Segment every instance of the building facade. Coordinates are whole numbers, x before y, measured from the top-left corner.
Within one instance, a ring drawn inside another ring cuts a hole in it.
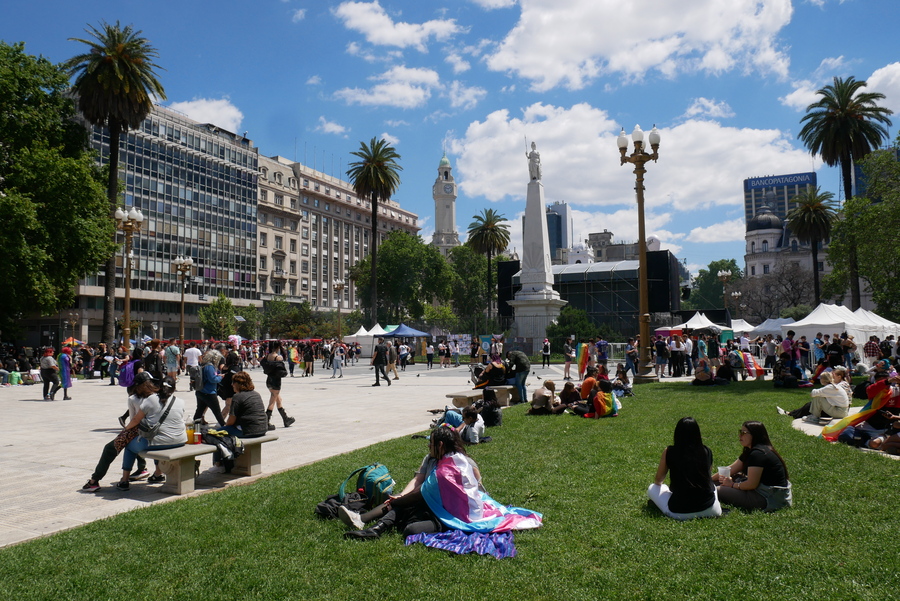
[[[442,255],[446,257],[451,249],[460,245],[456,223],[456,199],[458,195],[457,187],[452,172],[452,167],[448,158],[444,155],[438,164],[438,175],[433,186],[432,193],[435,205],[435,231],[433,235],[431,244],[439,249]]]
[[[745,179],[743,183],[744,195],[745,223],[749,223],[766,204],[773,214],[783,221],[792,207],[791,202],[795,196],[809,189],[815,189],[817,185],[816,172],[755,177]]]
[[[572,249],[574,244],[573,233],[573,226],[571,210],[564,201],[557,201],[546,207],[546,216],[550,254],[554,263],[561,262],[560,249]]]

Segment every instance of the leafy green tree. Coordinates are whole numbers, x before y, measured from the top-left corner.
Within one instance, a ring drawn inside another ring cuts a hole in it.
[[[574,335],[577,342],[583,339],[596,338],[600,332],[596,325],[592,322],[586,311],[567,305],[561,311],[556,323],[551,324],[546,328],[547,336],[551,341],[553,352],[562,352],[565,341],[570,335]]]
[[[122,132],[138,128],[152,109],[154,97],[164,101],[166,95],[155,71],[159,67],[154,61],[158,56],[158,51],[130,25],[122,27],[118,21],[113,25],[101,21],[99,29],[89,25],[86,31],[92,39],[69,38],[89,46],[88,52],[75,56],[63,64],[74,80],[72,88],[77,97],[77,106],[84,118],[93,125],[106,126],[110,136],[110,147],[107,184],[108,214],[112,220],[119,201],[119,184],[118,161]],[[106,264],[105,299],[115,298],[115,254],[110,252]],[[114,303],[105,302],[102,339],[110,342],[113,337]]]
[[[240,315],[245,321],[239,322],[238,329],[238,334],[247,339],[259,339],[262,320],[262,314],[253,303],[240,310]]]
[[[779,317],[784,318],[792,318],[796,321],[803,319],[809,315],[812,312],[813,308],[808,305],[803,304],[785,308],[781,310]]]
[[[426,305],[424,312],[424,320],[429,324],[437,327],[442,330],[448,331],[452,331],[456,329],[459,321],[456,315],[450,306],[446,305]]]
[[[225,340],[228,336],[237,332],[237,324],[234,307],[230,299],[225,296],[224,293],[220,293],[216,300],[204,307],[200,308],[198,315],[201,326],[208,336],[216,340]]]
[[[369,280],[372,284],[370,288],[370,327],[375,325],[378,305],[378,279],[376,275],[378,242],[378,214],[379,202],[389,200],[396,191],[400,183],[399,173],[402,169],[398,162],[401,157],[387,141],[373,137],[368,145],[362,142],[358,151],[350,153],[361,160],[349,164],[347,175],[358,197],[369,199],[371,203],[370,270]]]
[[[742,277],[742,272],[734,258],[711,261],[706,269],[700,269],[697,276],[693,281],[690,299],[682,303],[683,309],[694,310],[704,310],[720,308],[724,302],[723,293],[723,285],[718,276],[719,271],[728,271],[732,273],[728,286],[733,287],[739,286],[739,281]]]
[[[290,303],[282,296],[277,296],[270,300],[264,303],[263,329],[268,333],[268,337],[275,338],[290,338],[292,333],[300,321],[300,313],[298,308]],[[305,321],[309,325],[311,313],[311,309]]]
[[[486,256],[475,251],[472,246],[466,244],[453,248],[449,252],[450,266],[454,273],[450,298],[453,311],[460,319],[460,325],[461,331],[475,333],[479,331],[477,325],[480,317],[483,324],[483,317],[488,301],[487,285],[484,278],[479,275],[486,272],[488,264]]]
[[[819,244],[829,238],[836,213],[833,203],[833,194],[829,192],[821,192],[817,186],[814,190],[809,189],[796,196],[793,200],[797,205],[787,213],[787,223],[791,231],[802,241],[810,244],[813,264],[814,301],[817,307],[821,300],[818,262]]]
[[[835,76],[832,83],[817,91],[819,99],[806,108],[807,113],[800,121],[804,124],[798,136],[813,155],[818,154],[828,166],[840,165],[846,201],[851,199],[852,193],[852,168],[854,161],[858,161],[877,148],[888,135],[887,129],[892,123],[889,117],[892,111],[876,103],[886,97],[879,93],[860,91],[868,85],[864,80],[857,80],[852,76],[845,79]],[[855,310],[860,307],[859,264],[856,247],[852,243],[847,248],[848,275],[851,292],[851,308]]]
[[[0,42],[0,245],[4,252],[0,270],[4,285],[0,286],[0,329],[11,331],[22,316],[33,312],[50,313],[71,304],[74,298],[74,287],[79,277],[96,271],[105,258],[114,254],[113,227],[106,214],[101,174],[86,149],[86,131],[74,121],[75,106],[66,93],[68,82],[65,72],[45,59],[26,55],[23,44],[10,45]]]
[[[424,314],[426,306],[433,302],[442,302],[450,297],[454,275],[446,260],[437,248],[424,242],[420,237],[396,229],[384,240],[377,270],[377,287],[381,292],[378,297],[379,305],[377,312],[378,321],[382,320],[386,323],[396,323],[410,319],[420,319]],[[370,256],[367,256],[352,269],[350,277],[354,280],[359,297],[365,299],[371,288]]]
[[[496,291],[492,284],[492,268],[491,259],[493,255],[498,254],[506,249],[510,241],[509,224],[503,215],[492,209],[484,209],[481,214],[473,216],[474,221],[468,226],[468,238],[466,243],[477,252],[486,254],[488,266],[487,273],[487,283],[488,299],[487,310],[488,320],[491,320],[493,300],[496,296]]]

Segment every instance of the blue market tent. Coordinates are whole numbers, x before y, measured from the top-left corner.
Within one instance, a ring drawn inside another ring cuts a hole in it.
[[[428,333],[416,330],[402,323],[389,333],[384,334],[384,337],[401,338],[424,337],[429,337]]]

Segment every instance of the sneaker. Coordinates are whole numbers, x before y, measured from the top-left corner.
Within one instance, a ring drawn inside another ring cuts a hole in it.
[[[116,483],[115,488],[121,491],[128,491],[130,490],[130,486],[128,481],[121,481]]]
[[[207,470],[207,473],[214,474],[220,474],[225,473],[225,468],[222,466],[213,466]]]
[[[338,516],[340,520],[348,526],[355,528],[357,530],[362,530],[365,528],[365,524],[362,520],[360,514],[348,509],[344,506],[340,506],[338,509]]]
[[[152,475],[147,478],[147,482],[152,484],[161,483],[165,481],[165,476],[163,475]]]
[[[82,486],[82,490],[89,492],[94,492],[98,491],[101,487],[98,482],[93,482],[92,480],[88,480],[86,484]]]
[[[785,410],[779,406],[776,406],[776,409],[779,415],[789,415],[789,413]]]
[[[131,482],[139,481],[147,478],[151,474],[145,469],[134,474],[130,475],[129,480]]]

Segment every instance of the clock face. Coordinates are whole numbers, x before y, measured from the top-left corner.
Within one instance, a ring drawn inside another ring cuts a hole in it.
[[[443,190],[445,194],[451,194],[453,191],[453,185],[451,184],[446,184],[443,186]]]

